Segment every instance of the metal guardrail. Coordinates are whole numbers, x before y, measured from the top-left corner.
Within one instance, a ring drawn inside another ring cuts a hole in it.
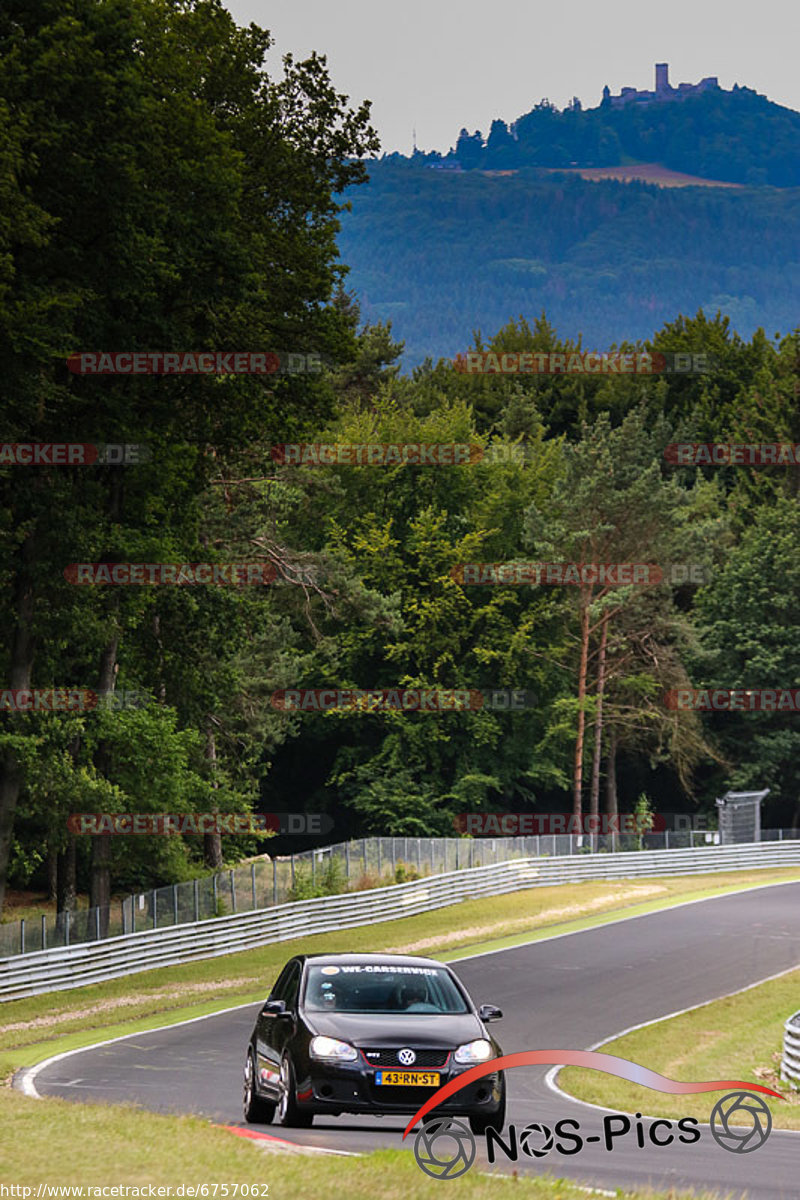
[[[272,858],[266,854],[246,864],[203,877],[137,893],[106,907],[59,912],[55,920],[45,914],[0,924],[0,958],[80,943],[93,942],[150,929],[166,928],[274,906],[314,895],[345,892],[355,883],[356,889],[409,881],[421,875],[436,875],[467,867],[486,866],[524,857],[682,849],[720,843],[719,833],[697,829],[638,834],[573,835],[561,834],[469,838],[455,837],[370,837]],[[759,841],[797,839],[800,830],[762,830]]]
[[[211,920],[143,931],[100,941],[44,950],[0,961],[0,1002],[78,987],[156,968],[228,954],[262,945],[396,919],[485,895],[497,895],[525,888],[594,880],[621,879],[800,866],[800,840],[695,849],[517,859],[500,864],[450,872],[404,884],[301,901]]]
[[[784,1027],[783,1050],[780,1069],[781,1078],[790,1082],[796,1089],[800,1087],[800,1010],[788,1018]]]

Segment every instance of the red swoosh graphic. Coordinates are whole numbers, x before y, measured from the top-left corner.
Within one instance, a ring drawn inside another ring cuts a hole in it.
[[[406,1127],[403,1138],[407,1136],[415,1124],[440,1103],[455,1094],[468,1084],[497,1071],[525,1065],[572,1065],[597,1070],[661,1092],[673,1094],[691,1094],[730,1088],[763,1093],[781,1099],[781,1094],[765,1086],[738,1080],[726,1080],[687,1082],[676,1081],[640,1065],[616,1056],[593,1051],[567,1050],[557,1049],[526,1051],[503,1055],[469,1069],[441,1087],[422,1105]]]

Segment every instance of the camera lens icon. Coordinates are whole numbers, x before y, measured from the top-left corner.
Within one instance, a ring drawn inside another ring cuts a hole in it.
[[[414,1144],[414,1154],[421,1169],[434,1179],[454,1179],[465,1173],[473,1164],[476,1153],[475,1139],[467,1125],[454,1118],[445,1117],[435,1119],[424,1125],[417,1135]]]
[[[713,1137],[722,1148],[734,1153],[748,1153],[760,1148],[768,1139],[772,1126],[771,1112],[762,1098],[746,1091],[728,1093],[713,1108],[710,1119],[710,1129]]]
[[[523,1151],[530,1157],[539,1158],[545,1157],[553,1147],[554,1143],[553,1131],[547,1126],[537,1123],[531,1123],[523,1129],[520,1136],[520,1144]]]

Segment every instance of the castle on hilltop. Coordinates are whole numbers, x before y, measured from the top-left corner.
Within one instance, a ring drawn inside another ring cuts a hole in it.
[[[670,85],[668,76],[669,68],[668,63],[656,63],[655,68],[655,87],[653,91],[641,90],[631,87],[623,87],[619,95],[612,95],[607,84],[603,89],[603,105],[614,107],[621,107],[631,103],[640,104],[660,103],[675,100],[681,100],[691,95],[696,95],[710,90],[719,88],[718,77],[705,77],[698,84],[680,83],[677,88]]]

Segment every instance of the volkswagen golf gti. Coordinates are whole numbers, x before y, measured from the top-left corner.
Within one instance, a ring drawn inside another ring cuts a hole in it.
[[[486,1029],[487,1023],[502,1017],[502,1011],[489,1003],[477,1008],[454,973],[444,964],[428,958],[385,954],[328,954],[296,956],[286,964],[259,1014],[248,1047],[244,1071],[244,1115],[247,1122],[270,1123],[276,1115],[284,1126],[309,1127],[316,1114],[411,1115],[435,1090],[469,1068],[503,1054],[499,1045]],[[502,1131],[505,1118],[505,1082],[501,1071],[472,1082],[436,1108],[430,1118],[444,1114],[466,1116],[474,1133],[484,1133],[489,1126]]]

